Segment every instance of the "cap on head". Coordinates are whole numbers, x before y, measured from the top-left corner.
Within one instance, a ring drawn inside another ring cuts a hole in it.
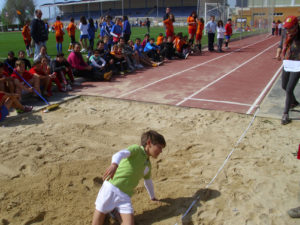
[[[298,24],[298,20],[296,16],[289,16],[285,19],[284,24],[284,28],[289,29],[293,27]]]

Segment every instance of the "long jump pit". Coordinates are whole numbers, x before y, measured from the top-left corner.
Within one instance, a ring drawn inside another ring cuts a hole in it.
[[[299,224],[297,220],[289,218],[286,211],[291,208],[299,206],[299,190],[300,164],[296,157],[300,138],[300,123],[283,126],[275,119],[256,117],[245,135],[240,139],[251,120],[253,115],[199,109],[100,97],[82,96],[61,104],[58,110],[47,113],[40,111],[24,115],[8,120],[0,125],[0,225],[21,224],[76,225],[91,224],[96,196],[103,182],[102,175],[111,162],[111,158],[114,153],[133,144],[139,144],[141,133],[152,128],[164,135],[167,145],[158,159],[152,161],[152,176],[156,197],[161,201],[151,202],[141,180],[132,199],[136,224],[142,225],[199,224],[234,225]],[[107,220],[105,224],[118,224],[112,220]]]

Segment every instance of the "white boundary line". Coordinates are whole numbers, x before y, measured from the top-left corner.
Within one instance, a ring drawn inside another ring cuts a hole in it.
[[[201,101],[210,102],[220,103],[229,104],[237,105],[246,106],[253,106],[250,104],[240,103],[238,102],[224,101],[216,100],[204,99],[192,98],[188,99],[191,100]]]
[[[266,92],[274,81],[278,76],[278,75],[281,71],[283,67],[283,65],[281,65],[281,66],[276,72],[265,88],[263,90],[257,98],[249,109],[246,114],[251,114],[251,113],[256,105],[257,105],[259,101],[260,102],[262,98],[265,94]]]
[[[139,88],[133,90],[125,93],[121,95],[117,96],[117,98],[120,98],[125,96],[131,94],[148,87],[153,85],[157,83],[173,77],[185,72],[192,70],[198,67],[214,61],[229,55],[239,51],[242,49],[246,48],[259,43],[265,41],[269,39],[271,39],[271,37],[264,39],[249,45],[243,47],[231,52],[227,54],[222,55],[218,57],[207,61],[196,65],[189,68],[175,73],[163,78],[156,81],[148,84]],[[278,44],[277,42],[276,44]]]
[[[266,49],[253,57],[249,59],[243,63],[241,64],[237,67],[213,81],[207,85],[203,87],[199,90],[190,95],[189,97],[185,98],[181,101],[176,104],[177,107],[194,96],[198,94],[209,87],[216,83],[230,74],[238,69],[251,61],[267,51],[271,48],[278,44],[276,41],[276,43],[270,46]]]
[[[252,125],[260,109],[258,107],[257,109],[251,120],[248,125],[248,126],[244,131],[234,146],[231,151],[227,156],[223,163],[220,167],[215,175],[212,179],[205,187],[205,189],[209,189],[208,188],[214,181],[223,169],[227,163],[231,156],[234,152]],[[199,201],[201,196],[199,194],[194,200],[186,211],[181,218],[181,222],[185,216],[186,216],[197,201]],[[178,225],[178,223],[177,223],[174,225]]]

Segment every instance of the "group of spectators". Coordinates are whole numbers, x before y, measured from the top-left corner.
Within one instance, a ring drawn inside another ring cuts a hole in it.
[[[0,64],[0,107],[5,106],[5,102],[9,102],[14,101],[14,103],[6,106],[7,109],[13,105],[21,106],[22,95],[25,93],[32,93],[37,99],[41,99],[39,95],[45,98],[52,96],[53,92],[54,82],[58,91],[65,92],[71,90],[74,83],[74,76],[83,77],[90,80],[97,81],[110,81],[113,75],[119,75],[123,76],[136,70],[142,69],[147,66],[156,67],[168,60],[171,60],[176,58],[185,59],[195,51],[201,52],[201,42],[204,26],[204,22],[202,18],[198,18],[196,13],[193,11],[187,20],[188,24],[188,36],[184,36],[181,32],[175,34],[173,25],[175,18],[171,11],[168,7],[163,20],[165,27],[165,35],[161,33],[155,38],[146,33],[142,41],[139,37],[131,41],[131,27],[127,16],[113,19],[110,15],[101,18],[100,22],[94,22],[91,17],[88,21],[85,17],[81,17],[78,29],[72,17],[65,30],[59,15],[51,28],[55,31],[57,54],[55,58],[51,59],[47,52],[47,45],[49,25],[41,19],[42,15],[41,9],[35,11],[36,18],[31,21],[27,21],[23,29],[22,33],[28,57],[33,57],[33,66],[25,56],[25,51],[20,50],[16,58],[14,52],[10,51],[6,60]],[[66,30],[71,40],[69,47],[70,54],[66,58],[62,52],[62,44]],[[215,21],[211,21],[205,26],[214,32]],[[75,32],[77,28],[80,32],[80,41],[76,43]],[[29,111],[32,107],[26,106],[17,112]],[[96,34],[98,29],[100,29],[99,39],[95,45]],[[3,112],[1,117],[4,118],[7,113]],[[34,46],[34,55],[32,50],[31,46]],[[86,56],[82,54],[86,52]]]

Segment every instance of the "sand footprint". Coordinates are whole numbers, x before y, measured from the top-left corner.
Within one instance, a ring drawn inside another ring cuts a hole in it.
[[[30,225],[36,223],[42,222],[43,221],[46,214],[46,212],[40,212],[37,216],[24,223],[24,225]]]

